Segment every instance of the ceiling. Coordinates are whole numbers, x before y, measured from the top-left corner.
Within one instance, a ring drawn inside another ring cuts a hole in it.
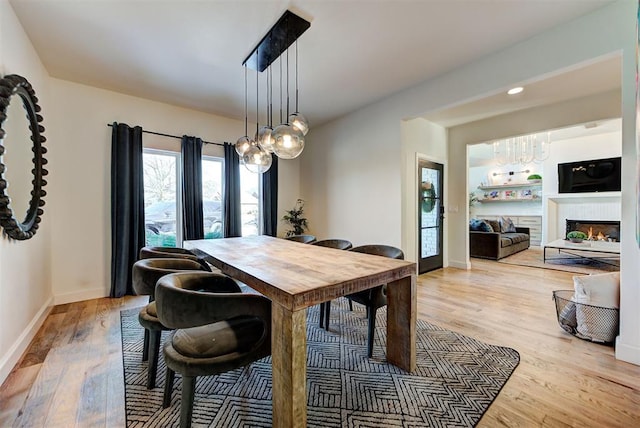
[[[300,111],[307,116],[312,126],[327,122],[402,90],[498,51],[608,4],[613,0],[570,0],[556,1],[522,0],[333,1],[319,0],[194,1],[60,0],[9,0],[50,76],[57,78],[237,119],[244,118],[244,90],[242,62],[287,7],[311,22],[311,28],[299,38]],[[441,113],[433,119],[448,126],[549,101],[521,97],[521,106],[511,100],[503,101],[495,96]],[[576,81],[565,72],[564,78],[550,79],[545,93],[570,97],[569,83]]]

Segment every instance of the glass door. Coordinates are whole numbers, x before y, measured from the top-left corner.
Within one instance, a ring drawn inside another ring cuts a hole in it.
[[[419,274],[441,268],[443,264],[443,233],[442,222],[444,218],[443,193],[443,165],[425,160],[419,160],[418,169],[418,204],[419,266]]]

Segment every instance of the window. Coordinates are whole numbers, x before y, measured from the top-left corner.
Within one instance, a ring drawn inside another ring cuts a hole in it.
[[[203,198],[204,236],[205,239],[213,239],[223,237],[223,215],[222,202],[223,180],[223,160],[215,157],[203,156],[202,164]]]
[[[146,246],[182,246],[182,218],[181,191],[182,182],[180,153],[169,151],[145,148],[143,154],[144,195],[145,205],[145,226]],[[224,164],[223,159],[211,156],[203,156],[202,165],[204,235],[205,239],[214,239],[223,237],[223,174]],[[260,176],[241,166],[240,171],[242,236],[258,235],[260,231]]]
[[[167,151],[144,149],[143,154],[143,164],[145,215],[145,224],[146,246],[180,246],[182,242],[182,233],[181,220],[182,210],[178,209],[180,201],[180,193],[177,186],[181,184],[179,154]]]

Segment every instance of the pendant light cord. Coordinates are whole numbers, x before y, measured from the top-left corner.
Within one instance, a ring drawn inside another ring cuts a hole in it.
[[[286,62],[287,60],[286,69],[286,87],[287,103],[286,108],[287,122],[289,115],[290,111],[289,106],[289,49],[287,49],[286,56]]]
[[[248,103],[247,92],[248,88],[247,81],[247,67],[245,63],[244,69],[245,73],[244,72],[245,82],[245,132],[245,136],[248,136],[248,109],[247,105]]]
[[[299,99],[298,92],[298,43],[296,39],[295,44],[295,90],[296,96],[295,105],[296,113],[299,112],[298,103]]]

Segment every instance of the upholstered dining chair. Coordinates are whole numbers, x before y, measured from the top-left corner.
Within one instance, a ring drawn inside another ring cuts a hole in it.
[[[365,305],[368,321],[368,337],[367,350],[369,359],[372,355],[375,333],[375,322],[377,309],[387,304],[386,291],[386,284],[345,296],[350,300]],[[364,245],[352,248],[349,250],[356,252],[404,260],[404,254],[401,249],[392,246],[376,244]],[[330,310],[330,302],[327,302],[326,316],[326,328],[328,329]]]
[[[347,250],[352,248],[352,244],[350,241],[342,239],[325,239],[311,243],[314,245],[331,248],[342,250]],[[325,328],[325,330],[329,330],[329,319],[330,307],[331,301],[327,302],[320,303],[320,307],[319,324],[320,328]],[[351,301],[348,302],[351,304]]]
[[[163,404],[164,409],[170,405],[175,373],[182,374],[180,427],[190,427],[197,377],[219,374],[246,365],[271,354],[271,301],[261,295],[241,293],[234,281],[221,274],[201,272],[169,274],[159,280],[156,288],[157,310],[160,321],[169,328],[176,329],[165,343],[163,353],[167,368]]]
[[[298,235],[294,235],[286,237],[285,239],[292,241],[308,244],[313,243],[316,241],[316,237],[312,235],[302,234]]]
[[[201,258],[189,250],[179,247],[157,246],[144,246],[139,253],[139,259],[158,258],[182,258],[192,260],[198,262],[203,266],[204,270],[211,271],[213,270],[211,266]]]
[[[151,389],[155,387],[161,331],[168,329],[157,319],[155,296],[155,289],[158,279],[168,274],[183,271],[203,271],[202,265],[194,260],[183,258],[150,258],[137,261],[132,268],[132,284],[136,295],[149,295],[149,302],[139,313],[139,322],[145,329],[142,360],[148,361],[147,388]],[[151,358],[148,357],[151,352]]]

